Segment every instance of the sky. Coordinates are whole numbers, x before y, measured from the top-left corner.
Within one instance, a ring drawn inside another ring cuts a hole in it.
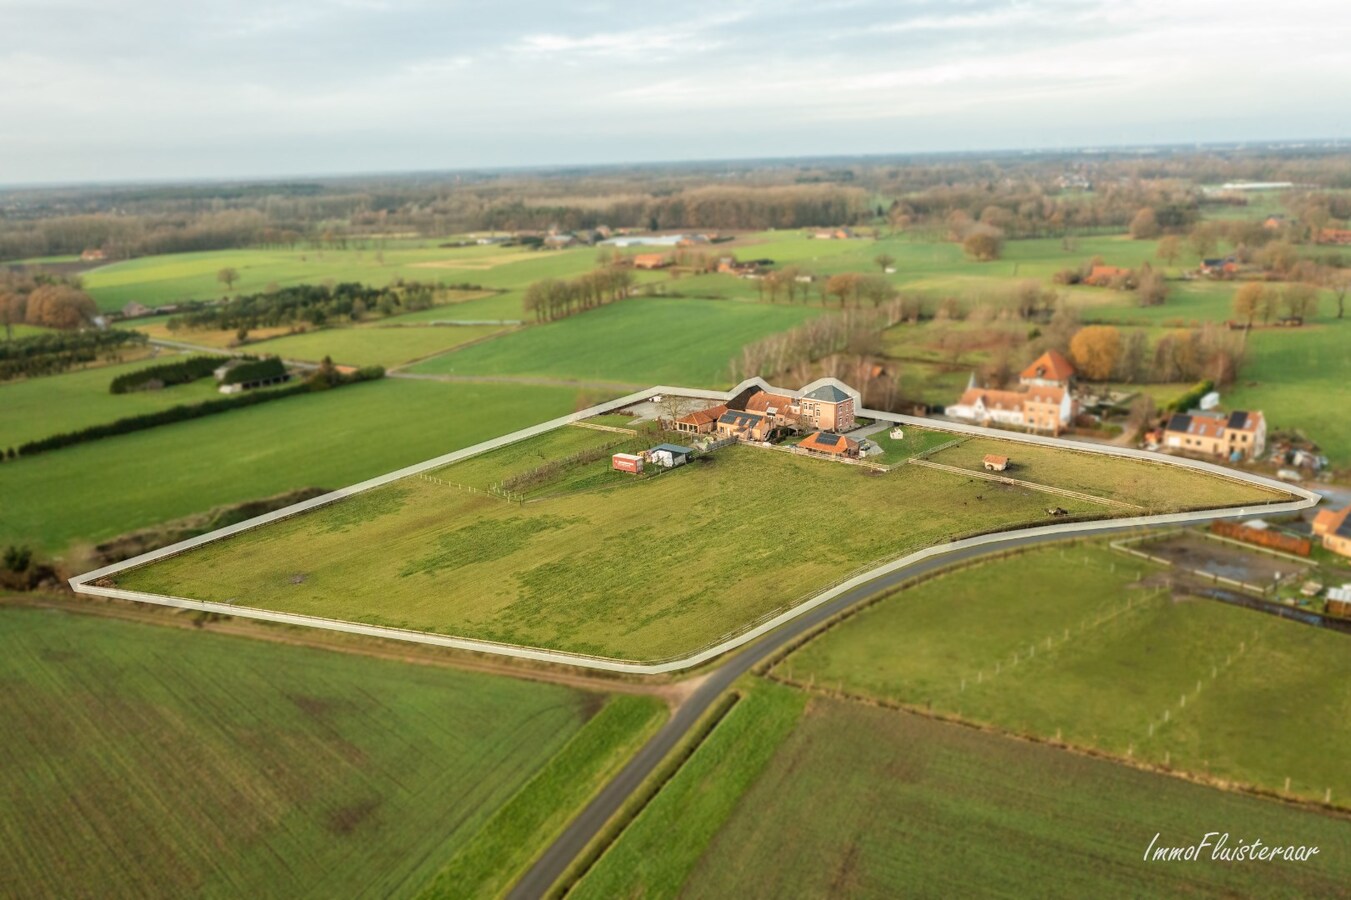
[[[233,178],[600,163],[1331,138],[1351,138],[1351,10],[1345,0],[1225,0],[1052,0],[1048,2],[865,0],[718,2],[462,2],[451,0],[0,0],[0,184],[158,179]]]

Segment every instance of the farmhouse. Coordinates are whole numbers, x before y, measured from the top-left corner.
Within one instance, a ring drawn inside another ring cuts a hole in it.
[[[151,312],[150,308],[143,305],[132,300],[123,306],[121,313],[124,318],[133,318],[147,315]]]
[[[1351,245],[1351,229],[1323,228],[1319,233],[1317,243],[1322,244],[1345,245]]]
[[[825,385],[802,396],[797,402],[800,408],[799,421],[803,427],[809,427],[831,432],[843,432],[853,429],[855,420],[854,400],[851,396],[833,385]]]
[[[1163,445],[1166,449],[1222,458],[1233,461],[1256,458],[1264,452],[1266,437],[1266,424],[1261,412],[1236,411],[1231,413],[1193,411],[1172,416],[1164,428]]]
[[[549,249],[562,249],[570,247],[577,246],[580,242],[573,234],[550,234],[543,239],[543,246]]]
[[[1225,277],[1234,275],[1239,269],[1237,260],[1232,257],[1203,259],[1199,268],[1200,274],[1213,277]]]
[[[852,230],[842,227],[840,228],[816,230],[811,237],[818,240],[843,240],[853,238]]]
[[[653,463],[668,469],[683,465],[688,462],[694,452],[691,448],[667,443],[662,443],[652,448],[647,454]]]
[[[1330,551],[1346,557],[1351,557],[1351,505],[1339,510],[1322,510],[1315,516],[1312,528],[1313,534],[1321,537],[1324,548]]]
[[[762,441],[767,439],[772,427],[767,417],[759,413],[733,410],[729,410],[718,419],[716,428],[719,439],[734,438],[739,440]]]
[[[692,434],[706,434],[711,433],[716,429],[719,418],[727,412],[728,408],[726,404],[720,404],[688,414],[674,420],[674,430]]]
[[[101,261],[106,259],[106,252],[100,248],[90,248],[82,251],[80,258],[83,261]]]
[[[1082,282],[1087,285],[1101,287],[1108,287],[1131,276],[1131,270],[1117,267],[1102,265],[1094,265]]]
[[[839,434],[826,431],[815,431],[796,445],[802,449],[809,451],[837,457],[857,457],[859,453],[859,442]]]
[[[633,266],[638,269],[653,270],[660,269],[671,265],[671,260],[665,254],[657,253],[650,253],[648,254],[638,254],[633,257]]]
[[[1045,352],[1020,373],[1020,383],[1024,385],[1037,386],[1053,386],[1070,388],[1076,371],[1068,359],[1058,351],[1052,349]]]

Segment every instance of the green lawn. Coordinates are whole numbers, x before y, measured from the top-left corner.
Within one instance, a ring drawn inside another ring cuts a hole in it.
[[[571,389],[496,385],[453,385],[385,379],[230,412],[54,451],[0,466],[0,497],[4,497],[0,526],[0,543],[24,542],[46,551],[61,552],[73,541],[96,541],[224,504],[265,497],[298,487],[341,487],[572,411],[579,398]]]
[[[607,470],[608,451],[596,462],[561,469],[550,483],[533,485],[535,499],[523,505],[423,479],[410,479],[117,576],[118,585],[139,590],[644,661],[688,654],[859,569],[962,535],[1048,521],[1046,494],[909,465],[880,476],[853,466],[735,445],[687,467],[640,480]],[[441,469],[436,475],[456,484],[483,488],[619,435],[569,428]],[[1081,516],[1121,514],[1100,504],[1057,497],[1057,504]],[[1106,459],[1103,471],[1129,470],[1144,464]],[[540,490],[592,488],[540,497]],[[1183,472],[1183,477],[1205,485],[1211,478]]]
[[[659,833],[632,826],[581,885],[583,896],[641,898],[983,896],[1089,897],[1270,896],[1301,897],[1339,895],[1351,878],[1351,831],[1346,820],[1222,791],[1059,750],[863,704],[814,696],[785,741],[775,719],[767,719],[764,739],[779,746],[759,775],[748,780],[740,767],[697,765],[703,753],[710,757],[759,751],[759,742],[738,750],[736,731],[718,729],[648,808],[667,811],[683,798],[686,815],[665,815]],[[1143,857],[1157,833],[1159,846],[1193,845],[1211,831],[1231,833],[1230,844],[1259,837],[1265,845],[1314,845],[1321,851],[1308,862],[1144,862]],[[709,821],[734,796],[740,801],[721,827]]]
[[[660,383],[704,387],[728,387],[729,363],[745,343],[794,327],[820,312],[813,309],[720,301],[665,299],[634,299],[606,306],[558,321],[533,327],[487,343],[442,355],[414,366],[411,371],[430,374],[531,375],[583,380],[590,379],[649,385]]]
[[[1151,512],[1268,502],[1289,499],[1289,495],[1222,478],[1198,478],[1192,471],[1165,463],[1123,460],[1088,451],[1070,451],[990,438],[968,438],[958,445],[927,457],[934,462],[983,472],[983,457],[988,454],[1008,456],[1011,462],[1005,476],[1034,483],[1052,485],[1101,497],[1133,503]]]
[[[1172,598],[1161,584],[1163,569],[1097,544],[1038,550],[945,575],[901,592],[858,614],[795,653],[776,670],[800,682],[842,686],[845,691],[960,715],[1010,731],[1062,739],[1073,744],[1281,791],[1289,776],[1292,792],[1319,801],[1330,787],[1334,802],[1351,807],[1351,781],[1340,752],[1351,736],[1351,638],[1209,600]]]
[[[109,384],[116,375],[187,358],[180,354],[161,352],[158,358],[81,370],[0,385],[0,449],[59,433],[67,432],[125,417],[161,410],[172,406],[195,403],[220,397],[214,379],[208,378],[155,391],[141,391],[115,395],[110,393]]]
[[[882,448],[883,454],[879,457],[869,458],[890,466],[914,457],[923,455],[938,447],[957,439],[957,436],[949,432],[930,430],[907,425],[902,427],[903,438],[897,440],[890,436],[890,427],[867,438]]]
[[[269,897],[361,895],[412,896],[459,851],[476,844],[517,793],[569,745],[601,702],[599,697],[553,685],[59,612],[0,607],[0,709],[8,737],[0,745],[0,866],[6,891],[29,896],[176,897],[191,895]],[[642,731],[642,720],[623,721],[619,731]],[[563,790],[551,798],[575,804],[578,795]],[[541,833],[525,828],[519,837],[534,842]]]
[[[390,324],[325,329],[263,341],[248,347],[249,352],[276,355],[289,359],[317,361],[329,355],[335,363],[359,366],[395,366],[507,332],[505,328],[494,326],[425,326],[419,327]],[[190,334],[183,339],[192,340]]]

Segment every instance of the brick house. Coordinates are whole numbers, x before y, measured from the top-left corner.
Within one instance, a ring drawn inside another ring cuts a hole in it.
[[[1021,391],[968,388],[963,394],[958,404],[947,407],[945,411],[949,417],[971,421],[984,425],[994,424],[1053,434],[1058,434],[1073,421],[1074,402],[1067,388],[1055,386],[1030,386]]]
[[[674,430],[691,434],[709,434],[716,430],[718,419],[729,410],[726,404],[720,404],[688,414],[674,420]]]
[[[826,385],[809,392],[798,399],[800,425],[805,428],[812,428],[828,432],[844,432],[853,429],[855,420],[855,409],[853,397],[833,385]]]
[[[659,253],[648,253],[646,254],[638,254],[633,257],[633,266],[638,269],[653,270],[660,269],[671,265],[671,260],[665,254]]]
[[[1237,411],[1229,413],[1195,411],[1190,413],[1173,415],[1165,426],[1162,444],[1166,449],[1236,461],[1259,457],[1265,449],[1266,425],[1262,412]]]
[[[759,413],[734,410],[729,410],[718,419],[716,428],[719,439],[734,438],[741,440],[760,441],[766,440],[773,426],[767,417]]]
[[[1351,557],[1351,505],[1340,510],[1322,510],[1315,516],[1312,527],[1313,534],[1321,537],[1323,546],[1330,551],[1346,557]]]
[[[1020,373],[1020,384],[1027,386],[1050,386],[1070,388],[1076,372],[1075,368],[1067,358],[1057,350],[1051,349],[1045,352]]]

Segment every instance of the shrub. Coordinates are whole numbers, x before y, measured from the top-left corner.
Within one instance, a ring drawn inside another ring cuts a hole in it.
[[[230,357],[218,356],[199,356],[180,361],[154,366],[116,376],[110,383],[110,391],[114,394],[121,394],[149,388],[153,385],[166,386],[188,383],[210,375],[217,367],[229,361]]]

